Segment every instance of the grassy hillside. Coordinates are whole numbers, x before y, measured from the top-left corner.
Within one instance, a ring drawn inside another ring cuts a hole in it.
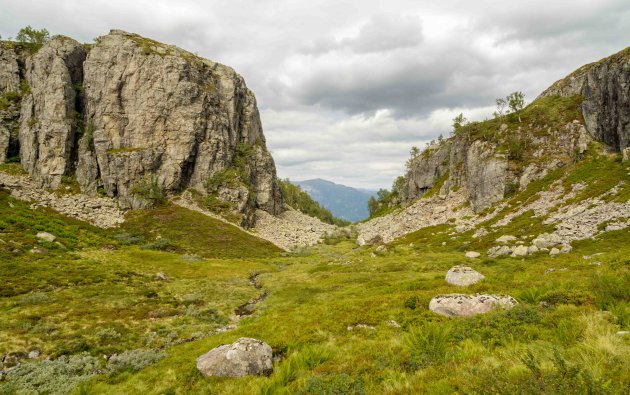
[[[554,257],[541,253],[521,258],[464,259],[465,250],[485,250],[500,234],[528,234],[545,228],[541,221],[526,213],[504,228],[491,228],[493,233],[474,239],[471,232],[453,235],[450,224],[426,228],[383,248],[359,247],[351,240],[281,255],[261,241],[236,231],[227,242],[218,237],[228,231],[209,221],[200,227],[197,214],[172,207],[135,215],[123,230],[104,231],[40,210],[33,211],[2,192],[0,196],[3,295],[0,300],[0,353],[41,349],[43,357],[57,358],[54,362],[28,361],[0,384],[0,393],[14,393],[27,388],[74,389],[75,393],[139,394],[300,394],[513,393],[622,394],[630,387],[630,336],[616,333],[630,328],[630,233],[629,229],[608,232],[594,240],[577,241],[572,252]],[[270,377],[204,378],[195,369],[195,359],[212,348],[244,336],[258,338],[270,344],[279,358]],[[629,166],[613,156],[591,152],[590,157],[534,183],[511,198],[514,203],[527,200],[565,174],[565,183],[589,182],[576,198],[598,195],[622,180],[630,184]],[[429,300],[440,293],[509,293],[520,302],[514,309],[470,318],[447,319],[428,311]],[[228,324],[234,308],[261,293],[247,282],[254,271],[269,296],[233,330],[215,334],[213,330]],[[464,290],[444,282],[445,272],[455,264],[468,264],[486,276],[485,280]],[[57,235],[64,247],[38,241],[33,234],[43,229]],[[615,198],[626,202],[630,194],[624,185]],[[250,257],[235,260],[233,253],[249,250]],[[37,255],[29,252],[35,245],[48,251]],[[516,203],[506,206],[503,216],[519,207]],[[168,281],[157,280],[156,272],[167,274]]]
[[[43,209],[31,210],[29,204],[14,199],[4,190],[0,190],[0,277],[3,281],[0,293],[0,354],[38,350],[44,356],[53,358],[85,352],[91,355],[108,355],[134,349],[164,347],[183,339],[205,336],[209,330],[226,324],[235,307],[257,294],[247,282],[251,271],[265,270],[267,264],[257,262],[260,258],[276,256],[280,250],[266,241],[260,240],[224,223],[175,206],[133,214],[124,228],[106,231]],[[35,236],[39,232],[50,232],[58,238],[55,242],[42,241]],[[169,278],[165,282],[156,277],[159,271]],[[250,259],[245,266],[236,256]]]

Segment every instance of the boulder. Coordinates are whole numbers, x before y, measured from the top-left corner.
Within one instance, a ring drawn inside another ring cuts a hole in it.
[[[527,253],[530,254],[530,255],[539,251],[539,248],[534,245],[532,245],[528,247],[528,249]]]
[[[36,237],[40,239],[51,243],[56,241],[56,236],[52,235],[51,233],[45,232],[41,232],[37,233]]]
[[[453,266],[447,273],[445,279],[447,283],[459,286],[466,286],[477,283],[479,281],[485,278],[482,274],[469,267],[463,266]]]
[[[272,350],[270,346],[264,342],[253,338],[239,338],[236,342],[215,348],[197,358],[196,363],[197,368],[204,376],[227,377],[241,377],[251,375],[267,375],[271,374],[273,370],[272,357]]]
[[[510,255],[512,253],[512,249],[510,247],[506,246],[497,246],[490,248],[487,253],[489,257],[497,257],[506,255]]]
[[[557,245],[562,244],[562,240],[559,235],[553,234],[543,233],[533,240],[532,243],[535,246],[540,249],[553,247]]]
[[[473,258],[471,259],[478,258],[481,254],[479,252],[473,251],[469,251],[464,255],[468,258]]]
[[[514,236],[508,235],[504,235],[496,239],[496,242],[502,244],[511,242],[516,240],[517,238]]]
[[[478,294],[474,295],[454,294],[439,295],[430,300],[429,307],[430,310],[438,314],[448,317],[467,317],[476,315],[486,313],[498,308],[510,309],[516,305],[517,301],[512,297],[508,295],[500,295]]]
[[[514,248],[511,255],[513,257],[519,257],[528,255],[528,251],[529,251],[528,247],[523,245],[519,245]]]

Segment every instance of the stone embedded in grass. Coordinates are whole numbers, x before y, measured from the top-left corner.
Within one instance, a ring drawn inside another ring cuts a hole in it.
[[[373,331],[377,329],[373,326],[366,324],[357,324],[355,325],[349,325],[347,328],[348,331],[352,331],[355,329],[365,329]]]
[[[531,242],[539,249],[549,248],[553,247],[557,245],[562,244],[562,240],[559,235],[554,234],[542,233],[536,238]]]
[[[515,241],[517,238],[514,236],[508,235],[504,235],[496,239],[496,242],[499,243],[507,243],[513,241]]]
[[[523,245],[519,245],[514,248],[511,255],[513,257],[517,257],[524,256],[528,255],[528,247]]]
[[[264,342],[253,338],[239,338],[236,342],[227,345],[223,345],[213,349],[199,357],[196,361],[197,368],[204,376],[227,377],[241,377],[251,375],[267,375],[271,374],[273,370],[272,357],[272,350],[270,346]]]
[[[466,286],[477,283],[479,281],[485,278],[482,274],[469,267],[463,266],[453,266],[447,273],[445,279],[449,284],[460,286]]]
[[[394,320],[389,320],[385,323],[389,326],[396,328],[400,328],[401,326]]]
[[[461,316],[466,317],[487,313],[495,309],[500,308],[509,309],[515,306],[517,302],[514,298],[508,295],[500,295],[478,294],[474,295],[454,294],[439,295],[430,300],[429,307],[430,310],[438,314],[448,317],[457,317]]]
[[[491,248],[487,251],[488,255],[489,256],[494,258],[497,257],[506,255],[510,255],[512,253],[512,249],[510,247],[506,246],[496,246]]]
[[[481,254],[479,252],[473,251],[469,251],[465,253],[466,258],[472,258],[470,259],[478,258]]]
[[[40,232],[35,236],[40,239],[49,242],[55,242],[56,238],[57,237],[52,234],[47,232]]]
[[[162,272],[158,272],[155,277],[156,277],[157,280],[166,281],[169,279],[167,275],[166,275]]]

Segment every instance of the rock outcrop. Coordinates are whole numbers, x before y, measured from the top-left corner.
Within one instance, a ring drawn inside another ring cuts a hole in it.
[[[587,129],[595,138],[618,151],[622,151],[630,145],[630,47],[618,53],[594,63],[583,66],[567,77],[555,83],[541,94],[540,97],[548,97],[556,95],[567,97],[578,95],[582,96],[581,108]]]
[[[22,100],[19,135],[21,164],[39,186],[51,188],[59,187],[64,176],[70,175],[72,171],[74,147],[81,108],[79,88],[83,79],[83,71],[82,66],[86,56],[83,46],[75,40],[62,36],[55,36],[35,54],[26,61],[26,82],[31,90]]]
[[[199,357],[196,362],[197,368],[204,376],[227,377],[241,377],[251,375],[267,375],[271,374],[273,370],[272,349],[269,345],[259,340],[251,338],[240,338],[234,343],[218,347]]]
[[[28,90],[21,99],[21,112],[19,118],[19,147],[21,164],[38,187],[57,188],[66,180],[76,180],[84,193],[96,195],[97,191],[117,199],[122,209],[149,207],[158,197],[175,195],[191,187],[220,201],[222,206],[242,215],[244,225],[253,225],[255,210],[259,209],[275,215],[283,210],[281,194],[277,181],[274,162],[266,146],[255,98],[240,75],[229,67],[204,59],[178,48],[118,30],[112,30],[109,34],[98,38],[95,45],[85,46],[67,37],[55,36],[32,56],[27,57],[22,72],[14,52],[3,49],[0,55],[0,92],[19,90],[21,72]],[[0,158],[3,162],[9,150],[7,121],[0,123]]]
[[[496,145],[478,140],[470,142],[467,136],[462,136],[444,141],[434,147],[430,147],[424,154],[412,162],[410,169],[405,177],[405,185],[403,195],[405,203],[410,203],[435,186],[441,187],[440,192],[445,192],[451,189],[462,189],[462,193],[467,199],[475,212],[481,211],[503,198],[507,176],[508,162],[505,154],[497,153]],[[442,181],[442,185],[437,184]]]
[[[448,317],[467,317],[487,313],[498,308],[510,309],[516,305],[517,301],[512,297],[508,295],[495,295],[479,294],[475,295],[453,294],[441,295],[432,298],[429,305],[430,310],[438,314]]]

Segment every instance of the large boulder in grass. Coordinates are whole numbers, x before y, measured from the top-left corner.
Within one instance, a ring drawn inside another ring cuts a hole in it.
[[[438,314],[448,317],[468,317],[489,312],[495,309],[500,308],[509,309],[515,306],[517,302],[514,298],[508,295],[498,295],[478,294],[474,295],[454,294],[440,295],[433,298],[429,304],[429,309]]]
[[[264,342],[253,338],[239,338],[236,342],[215,348],[197,358],[196,363],[198,370],[205,376],[228,377],[239,377],[251,375],[267,375],[271,374],[273,370],[272,357],[272,350],[270,346]]]
[[[466,286],[477,283],[479,281],[485,278],[482,274],[469,267],[465,266],[453,266],[447,273],[445,279],[449,284],[460,286]]]

